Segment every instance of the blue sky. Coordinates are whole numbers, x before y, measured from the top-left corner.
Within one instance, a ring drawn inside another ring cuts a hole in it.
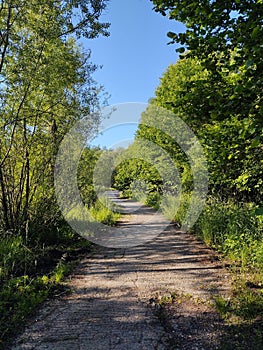
[[[121,103],[134,102],[147,103],[150,98],[154,96],[154,92],[159,83],[159,78],[162,76],[168,65],[177,61],[178,55],[175,51],[176,45],[166,45],[169,41],[167,34],[168,31],[183,31],[183,25],[160,15],[152,10],[153,4],[148,0],[110,0],[107,8],[101,18],[102,21],[111,23],[110,31],[111,35],[105,38],[101,37],[96,39],[87,41],[85,47],[90,48],[92,53],[91,59],[94,63],[104,66],[94,74],[95,81],[104,86],[106,91],[110,94],[109,105],[115,105]],[[130,133],[127,127],[127,131],[121,130],[122,137],[126,136],[130,139],[130,135],[134,133],[133,129]],[[117,142],[110,140],[111,144]]]

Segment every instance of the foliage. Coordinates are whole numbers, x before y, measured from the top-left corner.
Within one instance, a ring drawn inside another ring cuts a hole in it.
[[[236,204],[230,201],[225,203],[220,200],[214,198],[210,198],[194,228],[197,235],[201,238],[208,244],[216,248],[230,258],[234,264],[241,265],[246,269],[256,269],[262,273],[263,269],[262,260],[263,228],[263,219],[261,215],[257,215],[256,212],[257,207],[252,204]]]
[[[263,5],[262,1],[234,1],[230,2],[206,1],[200,2],[153,0],[155,10],[174,19],[181,21],[187,26],[184,33],[168,33],[172,43],[176,42],[184,45],[187,51],[176,64],[169,67],[162,78],[153,102],[157,105],[172,111],[183,119],[197,134],[206,152],[210,177],[210,193],[219,193],[225,199],[232,197],[239,201],[253,201],[260,204],[262,196],[262,107],[263,65],[262,54],[262,17]],[[185,51],[180,47],[179,52]]]
[[[221,341],[220,348],[226,350],[230,350],[234,348],[239,349],[247,349],[252,348],[258,350],[262,348],[263,341],[262,334],[262,323],[260,320],[260,315],[262,315],[263,307],[263,298],[259,293],[249,290],[243,282],[236,291],[236,295],[229,300],[222,297],[216,297],[215,301],[217,309],[227,325],[226,330],[227,331]]]
[[[0,330],[1,334],[0,345],[0,349],[5,349],[7,340],[14,336],[29,315],[34,313],[35,309],[48,297],[66,292],[66,288],[61,283],[67,274],[71,271],[74,260],[79,259],[82,254],[90,250],[91,244],[86,239],[82,239],[72,232],[67,231],[64,227],[60,233],[59,237],[54,233],[56,240],[52,237],[52,245],[47,238],[41,246],[29,247],[24,244],[21,236],[12,236],[8,235],[0,240]]]
[[[31,269],[34,264],[35,256],[32,250],[26,247],[23,243],[21,236],[11,237],[7,236],[0,240],[0,283],[6,280],[11,276],[18,276],[24,274],[26,274],[28,269]]]
[[[1,293],[1,304],[0,302],[1,316],[0,322],[1,328],[1,333],[3,337],[7,336],[12,332],[12,328],[21,322],[23,322],[26,316],[31,313],[33,309],[47,297],[48,293],[48,289],[43,287],[43,283],[41,279],[35,280],[33,284],[28,278],[28,276],[24,276],[19,278],[14,278],[8,281],[8,283],[2,287]],[[1,339],[3,342],[4,338]]]
[[[153,193],[149,193],[145,201],[145,204],[148,206],[152,207],[156,209],[159,209],[161,197],[159,193],[157,192],[151,192]]]
[[[114,179],[114,187],[119,190],[124,191],[129,189],[134,190],[134,194],[136,191],[143,192],[149,192],[153,191],[158,188],[160,188],[161,180],[159,175],[154,168],[150,164],[145,161],[141,159],[129,159],[122,162],[118,165],[116,169],[116,173]],[[142,183],[142,179],[144,184],[146,184],[146,188],[143,188]]]
[[[81,158],[79,162],[78,173],[78,185],[81,197],[84,203],[89,207],[96,201],[97,197],[95,189],[93,183],[93,174],[96,163],[101,155],[103,151],[97,147],[91,148],[86,147],[83,152]]]
[[[156,97],[149,103],[170,110],[186,122],[189,127],[196,133],[206,154],[208,168],[210,176],[210,192],[219,194],[224,198],[232,197],[238,200],[253,201],[260,203],[262,196],[262,131],[256,127],[254,118],[250,116],[242,118],[237,114],[221,118],[220,113],[224,111],[218,108],[216,115],[211,104],[211,94],[216,101],[218,97],[207,71],[202,68],[199,60],[193,58],[181,59],[174,65],[170,65],[161,79],[161,84],[156,90]],[[170,137],[158,130],[140,124],[137,134],[139,137],[146,138],[157,143],[169,153],[175,161],[180,173],[184,190],[191,190],[191,170],[186,156],[178,146]],[[153,117],[156,123],[160,123],[164,126],[172,124],[172,115],[164,112],[162,119],[154,114],[149,114],[148,118]],[[147,123],[147,119],[143,117],[142,121]]]
[[[239,282],[234,292],[234,296],[230,302],[220,296],[215,299],[217,307],[223,317],[227,318],[235,316],[241,319],[245,319],[246,320],[250,319],[254,319],[258,316],[263,314],[263,299],[262,292],[256,292],[248,289],[245,284],[243,279],[241,282]]]
[[[102,223],[106,225],[112,226],[116,225],[117,222],[120,218],[120,214],[115,212],[111,209],[109,208],[110,204],[106,199],[105,200],[104,198],[102,203],[99,199],[90,210],[90,212],[93,218],[97,221]]]
[[[27,274],[20,277],[12,277],[1,286],[0,297],[0,327],[2,340],[3,342],[4,338],[13,334],[13,328],[22,323],[23,323],[27,316],[31,314],[39,304],[41,304],[47,297],[52,295],[59,287],[59,285],[65,276],[69,271],[69,266],[60,263],[50,276],[45,275],[33,278],[30,278]]]
[[[215,105],[215,113],[217,108],[225,111],[226,115],[237,114],[244,116],[252,115],[257,119],[256,124],[262,127],[262,101],[263,61],[262,30],[263,4],[261,0],[255,1],[227,1],[223,2],[217,1],[184,1],[152,0],[155,10],[163,15],[168,15],[170,19],[180,21],[186,25],[185,33],[167,33],[172,43],[178,43],[184,46],[177,50],[181,52],[188,51],[187,56],[197,57],[214,78],[216,85],[221,86],[220,100]],[[231,76],[236,83],[229,85],[224,82],[226,76]],[[216,101],[212,93],[207,99]]]
[[[191,193],[183,192],[180,197],[174,196],[168,196],[167,200],[162,204],[163,213],[174,222],[181,226],[184,221],[185,218],[189,208],[191,197]]]
[[[55,226],[61,219],[54,199],[53,182],[53,172],[55,157],[59,144],[65,133],[74,122],[84,116],[90,115],[90,130],[95,131],[99,119],[98,110],[100,103],[99,95],[101,90],[92,80],[92,74],[97,67],[90,62],[90,52],[84,52],[78,43],[78,37],[92,38],[102,34],[107,35],[107,24],[100,23],[99,17],[107,1],[65,1],[60,3],[48,0],[42,1],[31,0],[26,2],[12,1],[3,1],[0,10],[1,36],[0,76],[1,82],[1,114],[0,129],[1,137],[0,160],[0,171],[1,225],[5,231],[21,232],[27,237],[30,226]]]
[[[184,217],[185,217],[185,213],[180,215],[178,209],[181,203],[181,211],[183,207],[182,204],[185,201],[182,201],[182,195],[181,197],[177,196],[167,196],[164,198],[162,198],[162,202],[161,202],[160,206],[165,217],[171,221],[172,222],[177,222],[180,226],[182,222]]]
[[[160,83],[155,92],[155,98],[150,102],[153,102],[158,106],[171,110],[178,116],[182,118],[185,122],[190,124],[195,131],[201,126],[209,120],[212,107],[211,102],[207,97],[206,89],[211,91],[214,84],[208,71],[203,68],[200,61],[194,58],[178,60],[176,64],[171,64],[166,70],[160,80]]]
[[[225,121],[205,125],[200,132],[200,136],[206,152],[210,175],[210,183],[213,193],[220,194],[222,198],[227,198],[231,197],[241,201],[253,201],[260,204],[262,197],[262,134],[258,132],[255,128],[251,119],[247,118],[240,120],[236,117],[232,117]]]

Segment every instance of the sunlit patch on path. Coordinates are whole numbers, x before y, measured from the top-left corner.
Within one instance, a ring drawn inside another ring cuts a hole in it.
[[[219,260],[215,259],[212,251],[189,235],[177,230],[170,225],[164,232],[155,239],[146,244],[127,249],[108,248],[97,246],[92,255],[83,260],[68,281],[73,293],[58,300],[48,301],[39,311],[35,318],[31,320],[23,334],[18,338],[12,349],[17,350],[27,349],[78,350],[106,350],[169,349],[169,337],[163,324],[150,305],[150,301],[153,296],[160,295],[174,291],[185,293],[207,300],[217,294],[228,295],[230,279]],[[131,230],[143,234],[145,229],[140,223],[147,215],[151,215],[151,209],[145,207],[138,203],[127,200],[115,199],[124,211],[130,206],[139,207],[131,215],[129,220],[124,219],[121,224],[127,231]]]

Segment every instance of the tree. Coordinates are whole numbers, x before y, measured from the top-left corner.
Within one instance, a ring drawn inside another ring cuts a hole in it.
[[[89,62],[90,53],[82,51],[77,40],[82,37],[93,38],[100,34],[107,35],[108,24],[99,22],[99,17],[107,1],[75,1],[33,0],[27,1],[5,0],[1,2],[0,15],[1,30],[0,35],[1,50],[0,55],[1,103],[1,122],[0,178],[1,220],[5,230],[27,232],[30,224],[39,220],[45,225],[56,218],[55,213],[51,214],[56,207],[52,185],[54,159],[59,144],[64,134],[75,121],[86,115],[90,115],[90,128],[95,130],[99,121],[98,110],[100,102],[99,96],[101,89],[94,82],[91,75],[97,67]]]
[[[263,109],[262,105],[263,91],[263,45],[262,32],[263,4],[262,0],[254,1],[186,1],[171,1],[153,0],[155,10],[172,19],[179,20],[187,26],[184,33],[168,33],[172,43],[176,42],[184,46],[177,50],[182,53],[181,58],[177,64],[170,67],[162,79],[161,83],[156,92],[156,103],[179,114],[198,135],[207,153],[210,176],[210,189],[224,198],[231,196],[239,200],[260,202],[262,195],[262,150],[263,136],[262,123]]]
[[[187,59],[182,59],[177,62],[177,64],[171,64],[166,70],[160,80],[160,85],[156,88],[154,102],[158,106],[165,108],[172,111],[190,125],[193,129],[198,130],[201,125],[209,120],[211,116],[213,107],[206,94],[205,91],[211,88],[212,83],[211,78],[211,74],[205,69],[204,69],[199,60],[192,58]]]
[[[172,43],[179,43],[184,46],[177,50],[182,53],[187,50],[187,55],[200,59],[205,68],[211,72],[218,83],[224,81],[225,76],[231,74],[236,83],[229,86],[225,84],[225,93],[220,101],[221,107],[228,111],[228,115],[238,114],[242,117],[252,116],[256,118],[256,125],[262,128],[263,109],[262,105],[263,93],[263,28],[262,24],[263,12],[263,0],[250,1],[230,0],[224,2],[215,0],[189,1],[152,0],[155,10],[163,15],[168,15],[170,19],[180,21],[186,25],[186,31],[182,33],[167,33]]]
[[[161,84],[156,88],[155,96],[150,102],[149,106],[142,116],[142,123],[138,126],[137,137],[148,140],[157,144],[169,154],[175,162],[181,176],[183,190],[188,192],[192,190],[192,174],[193,166],[189,162],[189,158],[173,138],[169,137],[168,130],[173,130],[178,133],[178,128],[175,116],[180,117],[195,132],[205,151],[210,178],[210,192],[225,199],[230,197],[240,201],[253,201],[260,204],[262,196],[262,131],[255,127],[255,119],[249,116],[241,118],[237,115],[225,115],[219,109],[217,114],[214,107],[220,95],[220,84],[215,91],[215,83],[211,82],[212,76],[209,71],[202,67],[200,60],[188,57],[181,59],[175,64],[169,66],[161,79]],[[231,84],[231,75],[226,78],[226,83]],[[155,106],[162,108],[159,113]],[[187,142],[182,147],[187,150]],[[153,122],[156,127],[149,127]],[[169,112],[160,112],[164,109]],[[161,130],[167,130],[166,134]],[[183,133],[181,139],[185,139]]]
[[[78,185],[80,192],[81,197],[84,203],[90,208],[95,202],[97,198],[96,189],[94,185],[94,170],[97,163],[101,156],[103,151],[98,147],[86,147],[83,152],[79,163],[78,172]]]

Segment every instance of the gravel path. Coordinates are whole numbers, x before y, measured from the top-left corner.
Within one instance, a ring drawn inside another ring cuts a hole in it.
[[[169,226],[166,230],[155,239],[143,245],[127,249],[105,248],[97,246],[93,254],[82,261],[68,281],[68,285],[72,288],[72,293],[60,299],[52,300],[45,303],[34,319],[30,321],[24,332],[16,341],[12,348],[14,350],[36,349],[61,350],[147,350],[176,349],[176,339],[171,339],[173,332],[175,337],[179,337],[178,332],[183,332],[182,336],[185,341],[185,346],[177,349],[215,349],[217,342],[213,340],[210,347],[201,346],[200,335],[196,339],[187,331],[187,327],[182,330],[175,331],[177,322],[169,320],[170,325],[174,323],[174,328],[167,327],[167,317],[161,312],[156,300],[164,295],[169,297],[171,292],[189,294],[194,298],[209,300],[216,294],[228,295],[230,285],[230,279],[227,271],[223,268],[213,252],[191,236],[177,230],[173,226]],[[205,323],[204,319],[198,323],[198,314],[207,315],[209,321],[205,327],[219,329],[221,324],[216,317],[211,317],[214,311],[204,304],[193,302],[189,308],[189,297],[185,304],[185,308],[181,305],[180,315],[196,317],[195,328],[200,330]],[[136,221],[137,231],[141,229],[139,223],[145,215],[149,215],[149,208],[141,207],[137,213],[132,215],[127,223],[120,223],[128,229]],[[129,206],[140,205],[124,199],[118,203],[125,210]],[[218,331],[212,333],[216,339]],[[213,325],[214,319],[217,326]]]

